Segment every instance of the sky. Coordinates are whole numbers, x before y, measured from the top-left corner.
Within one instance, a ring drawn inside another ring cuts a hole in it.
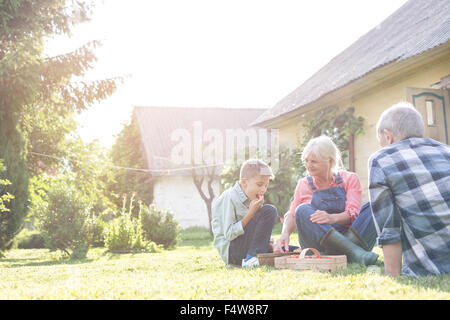
[[[183,107],[270,108],[294,90],[337,55],[385,19],[404,4],[406,0],[229,0],[101,0],[96,3],[90,22],[75,27],[71,37],[59,36],[48,40],[46,52],[51,55],[72,51],[91,40],[101,40],[103,45],[95,50],[98,60],[86,75],[84,80],[95,80],[125,75],[125,81],[112,96],[76,117],[80,125],[78,130],[84,141],[96,139],[105,147],[110,147],[114,142],[114,136],[120,132],[124,122],[129,121],[134,106]]]

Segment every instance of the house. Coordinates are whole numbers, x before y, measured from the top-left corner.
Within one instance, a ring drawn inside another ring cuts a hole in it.
[[[309,115],[326,108],[338,108],[342,110],[353,107],[356,115],[364,118],[364,134],[354,136],[350,161],[353,170],[359,175],[363,189],[363,201],[368,201],[368,157],[379,148],[376,137],[375,127],[381,113],[395,103],[406,100],[412,102],[422,115],[426,124],[425,135],[448,144],[450,139],[450,117],[449,100],[450,78],[450,9],[448,1],[434,0],[410,0],[390,16],[339,54],[291,93],[285,97],[272,108],[260,115],[251,125],[278,129],[280,144],[289,147],[294,147],[298,139],[303,137],[302,125]]]
[[[250,123],[268,109],[216,108],[149,107],[135,107],[134,111],[136,116],[145,152],[149,170],[152,175],[154,203],[159,207],[173,210],[174,214],[181,227],[198,226],[209,227],[209,223],[207,205],[194,182],[193,172],[198,183],[205,197],[211,200],[211,193],[216,197],[221,194],[219,173],[227,162],[239,159],[238,154],[245,156],[245,150],[263,145],[268,141],[265,135],[266,129],[251,127]]]

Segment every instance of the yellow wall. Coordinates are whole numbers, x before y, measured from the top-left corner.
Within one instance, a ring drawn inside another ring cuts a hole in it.
[[[357,93],[350,93],[346,99],[342,99],[334,104],[329,101],[325,104],[328,106],[332,105],[341,108],[355,107],[355,116],[361,116],[365,119],[364,124],[364,129],[365,133],[356,137],[355,142],[355,170],[360,178],[363,191],[363,202],[368,201],[368,196],[367,192],[368,184],[368,171],[367,166],[369,156],[379,148],[375,133],[375,127],[381,113],[386,109],[397,102],[406,100],[405,91],[405,87],[429,88],[443,77],[450,74],[450,61],[447,54],[447,59],[439,59],[415,69],[411,68],[404,72],[383,82],[378,79],[376,85],[365,84],[363,87],[366,89]],[[296,146],[297,138],[302,138],[302,122],[305,118],[301,116],[295,116],[290,119],[285,121],[278,126],[280,139],[280,144],[290,147]],[[315,108],[326,106],[324,105],[320,106],[320,101]],[[365,82],[364,78],[359,81]]]

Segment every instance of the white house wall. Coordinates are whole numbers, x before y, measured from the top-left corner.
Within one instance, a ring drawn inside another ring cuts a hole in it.
[[[172,210],[179,224],[183,229],[191,226],[198,226],[209,227],[208,216],[205,202],[202,199],[190,176],[166,176],[154,179],[154,188],[153,192],[154,202],[158,207]],[[219,179],[216,179],[213,184],[213,187],[216,198],[219,194],[220,186]],[[206,190],[206,182],[204,182],[204,190]]]

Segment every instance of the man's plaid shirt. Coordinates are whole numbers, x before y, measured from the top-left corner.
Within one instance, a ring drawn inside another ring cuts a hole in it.
[[[402,242],[403,268],[402,273],[414,276],[432,274],[450,273],[450,147],[431,139],[419,138],[410,138],[389,145],[372,155],[369,160],[369,194],[375,225],[378,235],[378,242],[380,246],[393,243]]]

